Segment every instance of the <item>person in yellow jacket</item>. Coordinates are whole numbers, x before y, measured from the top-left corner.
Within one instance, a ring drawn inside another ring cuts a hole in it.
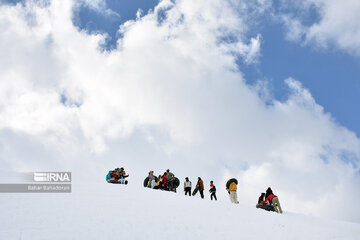
[[[237,184],[234,182],[233,182],[229,185],[229,189],[227,189],[229,193],[230,199],[231,202],[237,204],[239,203],[237,199],[237,192],[236,194],[237,188]]]

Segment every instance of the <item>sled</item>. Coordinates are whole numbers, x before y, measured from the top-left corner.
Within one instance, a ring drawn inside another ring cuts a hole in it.
[[[233,178],[232,178],[228,180],[226,184],[226,189],[229,189],[230,188],[230,184],[233,182],[235,182],[236,186],[238,183],[237,179]]]
[[[192,193],[192,196],[195,196],[199,190],[199,187],[195,187],[195,188]]]
[[[143,183],[144,187],[147,187],[148,186],[149,178],[150,177],[147,177],[145,178]],[[159,181],[158,177],[154,176],[155,182],[158,182]]]
[[[118,180],[114,179],[110,179],[106,181],[109,183],[118,184],[123,184],[127,185],[128,183],[128,181],[124,179],[116,179]]]
[[[257,208],[263,209],[267,211],[274,211],[275,213],[275,209],[274,206],[271,205],[257,204],[256,207]]]
[[[176,189],[180,184],[180,182],[178,178],[177,177],[173,177],[171,181],[173,182],[172,185],[173,189],[176,190]],[[168,183],[169,185],[169,180]]]

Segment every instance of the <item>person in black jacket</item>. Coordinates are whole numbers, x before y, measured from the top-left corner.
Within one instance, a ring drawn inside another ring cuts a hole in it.
[[[271,194],[273,194],[272,190],[269,186],[267,190],[266,189],[265,199]]]
[[[264,196],[265,198],[265,193],[261,193],[260,197],[258,199],[258,204],[262,204],[260,203],[265,200]]]
[[[210,181],[210,188],[209,192],[212,194],[210,196],[211,198],[212,201],[214,197],[216,201],[217,200],[216,193],[216,188],[214,184],[213,185],[213,181]]]

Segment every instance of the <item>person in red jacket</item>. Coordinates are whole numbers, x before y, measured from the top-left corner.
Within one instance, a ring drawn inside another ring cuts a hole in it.
[[[165,172],[163,176],[163,189],[166,190],[167,190],[167,173]]]
[[[217,200],[216,193],[216,188],[214,184],[213,185],[213,181],[210,181],[210,188],[209,193],[210,191],[211,195],[210,197],[212,201],[213,199],[214,197],[216,201]]]
[[[261,202],[261,203],[265,205],[267,201],[268,202],[271,204],[273,204],[274,208],[277,213],[282,213],[282,211],[279,200],[277,196],[271,193],[265,200]]]

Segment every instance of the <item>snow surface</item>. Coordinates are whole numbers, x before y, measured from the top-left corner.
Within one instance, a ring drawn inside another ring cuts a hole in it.
[[[280,240],[299,239],[313,239],[322,240],[335,239],[344,240],[359,239],[360,233],[360,225],[356,223],[342,222],[324,219],[287,212],[285,208],[282,215],[255,208],[256,198],[253,206],[242,204],[231,204],[226,195],[220,193],[226,190],[221,186],[217,186],[219,194],[219,201],[210,201],[207,190],[203,201],[198,194],[194,197],[184,196],[181,183],[178,193],[168,192],[144,188],[140,178],[132,182],[131,175],[129,185],[118,185],[105,183],[105,174],[102,182],[91,184],[86,183],[86,179],[80,183],[76,180],[73,184],[73,193],[62,193],[44,194],[40,193],[28,194],[0,194],[0,239],[8,240],[75,239],[79,240],[100,239],[232,239],[276,239]],[[337,206],[328,206],[330,210]]]

